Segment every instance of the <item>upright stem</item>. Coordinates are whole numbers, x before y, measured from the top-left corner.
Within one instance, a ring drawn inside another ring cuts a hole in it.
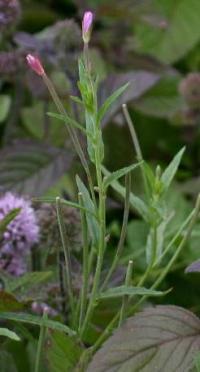
[[[131,136],[135,149],[138,161],[141,161],[141,166],[140,164],[145,191],[148,200],[150,195],[150,194],[147,181],[143,163],[143,157],[139,142],[137,136],[135,129],[126,104],[123,104],[122,107],[123,112],[127,123],[128,125]]]
[[[73,293],[72,286],[71,264],[69,248],[69,243],[67,237],[63,220],[61,205],[61,201],[59,197],[57,197],[56,200],[56,204],[57,216],[60,234],[64,253],[66,269],[66,276],[68,293],[71,312],[72,318],[73,319],[75,315],[75,310]]]
[[[46,329],[45,325],[41,325],[40,330],[39,338],[37,348],[36,356],[36,360],[35,365],[34,372],[39,372],[40,370],[40,366],[42,353],[42,349],[44,342],[45,335],[46,331]],[[44,311],[43,316],[43,320],[46,319],[47,319],[47,315]]]
[[[99,287],[100,281],[100,277],[103,263],[103,259],[105,247],[105,197],[101,170],[100,149],[98,145],[99,142],[97,137],[97,145],[95,151],[95,160],[97,180],[98,187],[99,193],[99,206],[98,210],[99,214],[99,223],[100,231],[98,252],[95,275],[94,278],[93,286],[87,311],[83,326],[81,330],[81,335],[82,337],[87,327],[92,315],[94,309],[96,305],[96,299]]]
[[[82,282],[82,286],[80,304],[80,311],[79,326],[79,330],[80,330],[85,312],[87,301],[88,288],[89,274],[89,248],[88,231],[87,222],[85,214],[83,210],[80,210],[81,218],[81,222],[83,237],[83,267]],[[78,196],[79,198],[79,203],[82,207],[83,203],[82,199],[82,195],[80,192]]]
[[[124,321],[125,315],[125,311],[127,304],[128,300],[128,296],[126,295],[124,295],[122,299],[122,305],[120,313],[119,325],[120,327],[123,321]],[[128,286],[131,284],[132,274],[133,265],[133,261],[131,259],[128,264],[126,275],[125,281],[125,285]]]
[[[122,226],[121,233],[120,237],[115,256],[114,257],[113,261],[106,277],[102,285],[101,290],[103,290],[106,286],[116,267],[123,249],[125,239],[126,235],[128,220],[130,204],[129,201],[130,197],[131,185],[131,175],[127,173],[125,180],[126,191],[124,209],[123,221]]]

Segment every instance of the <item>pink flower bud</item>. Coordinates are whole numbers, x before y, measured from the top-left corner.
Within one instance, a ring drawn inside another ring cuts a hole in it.
[[[30,54],[29,53],[26,57],[27,62],[28,64],[31,68],[33,70],[40,76],[44,75],[45,73],[44,69],[39,59],[36,57]]]
[[[88,11],[84,13],[82,24],[82,35],[84,43],[88,43],[90,40],[90,38],[92,26],[94,16],[92,12],[90,11]]]

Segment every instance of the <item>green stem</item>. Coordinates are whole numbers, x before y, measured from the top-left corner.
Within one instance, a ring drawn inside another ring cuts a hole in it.
[[[40,366],[42,353],[42,349],[44,342],[45,337],[46,329],[45,325],[41,325],[40,330],[39,338],[37,348],[36,356],[36,360],[35,365],[34,372],[39,372],[40,370]],[[44,311],[43,316],[43,320],[46,319],[47,319],[47,315]]]
[[[86,330],[93,313],[93,311],[96,305],[96,299],[99,288],[100,279],[103,262],[104,253],[105,247],[105,198],[103,184],[101,169],[100,150],[98,144],[100,143],[97,138],[97,147],[95,150],[95,160],[97,180],[98,187],[99,193],[99,219],[100,233],[99,240],[98,253],[96,267],[92,290],[88,307],[84,321],[81,331],[81,337]]]
[[[126,191],[124,209],[123,221],[122,226],[121,233],[117,249],[113,261],[106,277],[102,285],[101,290],[103,290],[106,286],[116,267],[122,252],[124,246],[124,242],[126,237],[126,233],[127,229],[129,212],[130,205],[129,203],[131,187],[131,178],[130,174],[127,174],[125,179]]]
[[[142,176],[147,200],[149,200],[150,194],[147,180],[143,162],[143,157],[139,142],[137,136],[132,119],[131,118],[126,104],[123,104],[122,107],[122,111],[123,109],[124,116],[128,125],[131,136],[135,149],[137,158],[140,163],[141,160],[141,166],[140,164]]]
[[[71,264],[69,246],[69,244],[66,232],[62,214],[62,210],[60,197],[56,197],[56,207],[58,223],[61,239],[64,253],[66,269],[66,277],[68,294],[69,298],[69,302],[71,311],[72,319],[74,319],[75,313],[74,300],[72,286],[72,285]]]
[[[65,124],[71,138],[76,151],[80,159],[87,176],[91,194],[94,202],[95,200],[95,196],[94,192],[92,179],[91,175],[86,158],[82,149],[78,138],[75,130],[67,124],[66,120]],[[44,82],[48,89],[57,108],[60,113],[64,116],[66,115],[66,111],[51,81],[45,73],[42,77]]]
[[[155,261],[153,267],[157,266],[162,260],[169,251],[173,245],[179,237],[185,228],[192,218],[194,214],[194,210],[193,210],[183,223],[176,234],[175,235],[169,243],[166,248],[163,252],[161,256]]]
[[[80,311],[79,326],[79,330],[80,330],[83,320],[87,303],[88,284],[89,280],[89,250],[88,231],[87,222],[85,214],[82,210],[80,214],[81,216],[81,222],[83,238],[83,267],[82,286],[80,304]],[[83,206],[82,195],[80,192],[78,196],[79,198],[79,202],[80,206]]]
[[[128,297],[126,294],[122,299],[122,305],[120,313],[119,325],[120,327],[123,321],[124,321],[125,315],[125,311],[128,301]],[[128,286],[131,284],[132,274],[133,266],[133,262],[131,259],[128,264],[126,275],[125,281],[125,285]]]

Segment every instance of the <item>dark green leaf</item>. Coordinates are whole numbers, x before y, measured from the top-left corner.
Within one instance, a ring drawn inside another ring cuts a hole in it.
[[[1,350],[0,357],[0,364],[1,372],[18,372],[17,368],[15,364],[14,359],[11,354],[3,350]]]
[[[75,343],[74,339],[61,332],[54,331],[49,332],[50,336],[49,341],[47,346],[47,350],[46,355],[49,367],[49,372],[72,372],[79,361],[82,351],[79,346]]]
[[[2,312],[9,311],[15,311],[20,310],[23,308],[23,304],[22,304],[11,294],[2,290],[0,292],[0,311],[4,311]]]
[[[200,350],[200,321],[192,312],[176,306],[158,306],[154,308],[149,308],[127,320],[124,325],[120,328],[106,341],[101,349],[97,352],[89,366],[86,372],[112,372],[119,371],[134,372],[139,371],[152,372],[156,371],[177,372],[189,372],[194,366],[194,353]]]

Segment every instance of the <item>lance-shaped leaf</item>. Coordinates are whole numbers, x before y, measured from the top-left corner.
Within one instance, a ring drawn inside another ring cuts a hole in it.
[[[185,147],[183,147],[175,156],[163,173],[161,177],[161,180],[163,184],[165,189],[168,189],[176,173],[181,161],[183,154],[185,150]]]
[[[142,71],[130,71],[126,73],[118,74],[112,74],[107,78],[103,81],[102,81],[98,90],[98,98],[99,106],[101,106],[111,94],[128,82],[129,82],[129,85],[120,96],[117,97],[117,98],[110,108],[104,116],[103,121],[103,125],[107,124],[111,118],[117,111],[121,109],[123,103],[126,103],[137,99],[150,89],[153,85],[157,83],[160,78],[160,75],[156,73],[140,70]]]
[[[49,112],[47,112],[47,115],[51,117],[55,118],[62,121],[67,125],[71,125],[70,126],[80,130],[86,134],[87,132],[84,127],[80,125],[77,121],[73,119],[66,114],[65,115]],[[88,134],[89,136],[89,133]]]
[[[180,307],[174,306],[158,306],[154,308],[149,308],[129,319],[105,342],[103,346],[95,355],[86,372],[114,372],[119,371],[134,372],[138,371],[145,372],[163,371],[168,372],[190,372],[194,366],[194,356],[200,349],[200,320],[191,312]]]
[[[111,288],[106,291],[101,293],[98,298],[99,299],[105,299],[121,297],[125,295],[132,296],[141,296],[145,295],[150,296],[161,296],[165,294],[164,292],[154,290],[141,287],[137,287],[122,285],[122,286]]]
[[[106,188],[114,181],[115,181],[124,176],[130,172],[135,169],[140,165],[141,165],[141,161],[140,163],[134,164],[131,165],[118,170],[114,172],[109,174],[109,175],[105,177],[104,182],[104,187]]]
[[[144,201],[131,192],[130,197],[130,206],[134,211],[136,210],[140,216],[141,215],[146,221],[148,217],[148,210],[147,206]],[[126,193],[125,187],[120,184],[117,180],[115,180],[111,182],[111,184],[112,188],[121,196],[124,198]],[[112,174],[106,169],[106,168],[102,166],[102,171],[105,176],[108,176]]]
[[[108,111],[110,107],[116,100],[127,88],[129,84],[128,82],[121,87],[116,90],[113,94],[109,96],[100,108],[98,114],[97,119],[99,124],[102,120],[107,111]]]
[[[90,211],[92,213],[87,213],[86,211],[86,215],[87,223],[91,238],[96,246],[97,242],[98,244],[99,236],[99,227],[98,222],[96,217],[94,217],[96,214],[96,212],[94,204],[87,189],[84,184],[81,180],[77,174],[76,178],[77,186],[80,193],[82,194],[83,202],[85,209]]]
[[[9,330],[10,329],[4,328],[0,328],[0,336],[4,336],[11,339],[15,341],[20,341],[20,339],[18,335],[14,332]]]
[[[48,319],[42,319],[44,318],[38,316],[25,313],[2,312],[1,312],[0,315],[0,319],[8,320],[30,324],[40,326],[44,326],[51,329],[61,331],[66,333],[72,336],[76,333],[67,326],[57,321],[51,320],[47,318]]]
[[[12,210],[0,221],[0,235],[4,232],[11,221],[19,214],[20,210],[20,208],[16,208]]]

